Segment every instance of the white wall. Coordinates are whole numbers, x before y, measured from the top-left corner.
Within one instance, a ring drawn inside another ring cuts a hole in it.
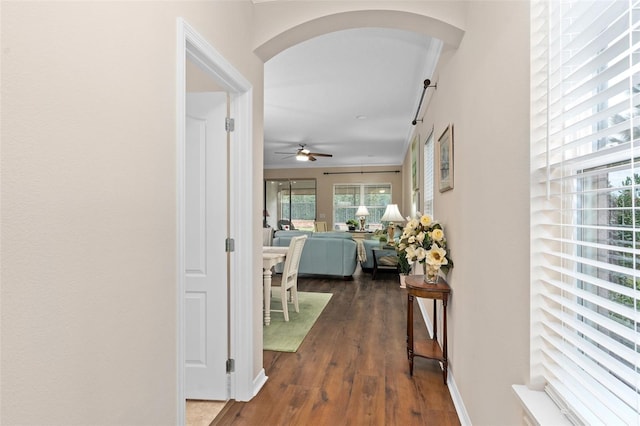
[[[249,33],[236,30],[252,26],[251,2],[175,2],[2,2],[2,174],[1,403],[0,424],[176,424],[176,234],[175,117],[176,17],[183,16],[253,84],[258,94],[254,111],[256,151],[262,152],[262,63],[251,53]],[[260,169],[263,157],[259,154],[253,169]],[[261,352],[254,368],[261,369]],[[259,233],[260,221],[257,217],[254,230]],[[257,198],[261,193],[260,185],[255,185]]]

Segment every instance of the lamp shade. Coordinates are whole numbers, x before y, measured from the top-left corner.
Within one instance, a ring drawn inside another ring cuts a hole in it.
[[[386,208],[385,212],[380,221],[400,222],[404,222],[406,220],[399,211],[397,204],[388,204]]]
[[[359,206],[358,211],[357,209],[356,216],[359,217],[371,215],[366,207],[367,206]]]

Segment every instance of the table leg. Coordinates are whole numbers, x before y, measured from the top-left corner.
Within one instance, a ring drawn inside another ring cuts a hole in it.
[[[414,296],[408,293],[407,316],[407,353],[409,364],[410,376],[413,376],[413,360],[414,356],[413,343],[413,306]]]
[[[443,359],[444,357],[443,366],[443,374],[444,384],[447,385],[448,361],[447,336],[447,302],[446,297],[443,301]]]
[[[377,260],[375,251],[372,251],[373,261],[372,276],[372,280],[374,280],[376,279],[377,269]]]
[[[435,298],[433,301],[433,335],[432,339],[436,341],[438,340],[438,328],[437,309],[437,303],[436,305],[437,300]]]
[[[265,268],[263,271],[263,276],[264,298],[264,325],[270,325],[270,310],[271,288],[272,272],[271,268]]]

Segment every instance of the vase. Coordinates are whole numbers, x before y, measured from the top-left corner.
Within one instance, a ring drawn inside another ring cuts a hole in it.
[[[406,288],[406,280],[407,274],[401,273],[399,274],[400,280],[400,288]]]
[[[432,284],[437,283],[438,279],[438,275],[440,268],[438,265],[430,265],[426,263],[423,263],[424,275],[424,281],[427,283]]]

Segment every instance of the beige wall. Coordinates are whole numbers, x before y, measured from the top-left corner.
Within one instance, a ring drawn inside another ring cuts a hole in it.
[[[438,135],[450,121],[455,127],[455,189],[436,196],[436,217],[444,223],[456,265],[449,278],[454,291],[449,312],[451,369],[473,425],[519,424],[520,411],[509,385],[525,382],[528,374],[528,51],[528,2],[494,1],[450,2],[265,2],[254,7],[250,2],[2,2],[2,170],[1,424],[176,424],[175,220],[175,17],[182,16],[254,85],[254,171],[252,193],[255,206],[262,206],[262,64],[252,52],[257,46],[282,46],[293,41],[285,37],[273,45],[267,42],[283,32],[294,39],[291,28],[334,13],[371,8],[379,12],[361,16],[378,20],[383,9],[427,14],[446,24],[436,28],[453,42],[466,31],[459,48],[445,46],[444,59],[435,77],[439,87],[418,130],[422,143],[432,125]],[[389,26],[416,26],[415,15],[390,14]],[[259,247],[256,243],[254,297],[260,298]],[[402,175],[403,197],[395,201],[407,208],[410,204],[407,172]],[[261,352],[255,352],[254,375],[261,367]],[[252,232],[259,236],[262,221],[257,214]]]
[[[521,412],[510,388],[511,384],[527,382],[529,367],[529,131],[529,2],[496,2],[474,1],[469,3],[465,36],[458,50],[445,56],[434,78],[438,86],[423,123],[418,123],[423,142],[433,126],[436,141],[449,122],[454,125],[454,190],[443,193],[435,192],[435,215],[444,225],[455,266],[449,276],[452,292],[449,314],[449,333],[450,367],[473,425],[521,425]]]
[[[305,168],[283,169],[272,169],[264,170],[264,179],[298,179],[307,178],[316,179],[317,185],[316,195],[317,209],[317,220],[326,221],[329,228],[333,230],[333,185],[337,184],[360,183],[390,183],[392,187],[392,202],[401,205],[403,192],[401,166],[384,166],[382,167],[360,167],[338,168]],[[401,173],[369,173],[369,172],[396,171]],[[325,175],[324,172],[329,173],[339,172],[341,174],[333,174]],[[354,174],[344,172],[356,172]],[[359,172],[368,172],[363,174]]]
[[[466,18],[467,1],[404,1],[348,0],[346,1],[303,1],[261,2],[255,6],[256,26],[253,30],[257,54],[266,61],[279,52],[296,43],[329,32],[347,28],[368,27],[376,27],[399,28],[438,37],[444,42],[446,50],[457,46],[462,36]]]
[[[176,150],[175,121],[176,17],[183,16],[254,85],[257,96],[254,111],[256,152],[262,152],[262,63],[251,52],[249,32],[236,29],[251,27],[252,4],[243,2],[2,2],[2,61],[2,172],[1,405],[0,424],[46,424],[177,425],[176,366]],[[262,167],[262,154],[257,157],[257,168]]]

